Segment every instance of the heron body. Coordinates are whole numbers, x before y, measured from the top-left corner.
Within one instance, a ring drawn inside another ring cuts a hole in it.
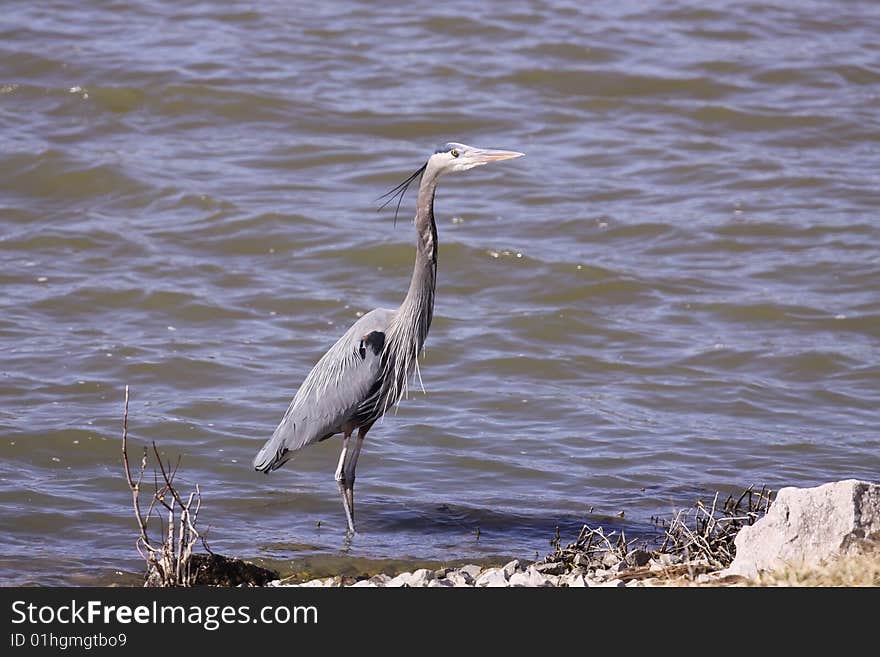
[[[437,181],[446,172],[462,171],[490,162],[523,156],[519,152],[483,149],[450,142],[437,150],[420,169],[388,193],[388,203],[397,198],[399,207],[408,186],[420,176],[415,224],[417,235],[415,264],[408,292],[397,310],[379,308],[365,314],[324,354],[305,378],[272,436],[253,459],[254,469],[268,473],[284,465],[298,450],[341,433],[343,444],[335,476],[343,500],[349,532],[354,533],[354,484],[357,462],[365,436],[375,422],[406,393],[408,381],[415,371],[432,321],[437,267],[437,233],[433,210]],[[357,437],[353,446],[349,440],[356,429]]]

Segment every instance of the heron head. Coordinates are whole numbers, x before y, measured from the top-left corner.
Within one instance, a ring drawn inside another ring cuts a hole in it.
[[[439,174],[450,172],[464,171],[492,162],[521,157],[523,153],[514,151],[479,148],[456,142],[449,142],[437,149],[428,161],[437,167]]]
[[[402,182],[381,196],[376,200],[383,200],[380,210],[396,200],[395,215],[395,224],[404,195],[411,184],[426,175],[433,183],[442,175],[449,172],[464,171],[491,162],[521,157],[523,153],[513,151],[479,148],[456,142],[449,142],[437,149],[422,166]]]

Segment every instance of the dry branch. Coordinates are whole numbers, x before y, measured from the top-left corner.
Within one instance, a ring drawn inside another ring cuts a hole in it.
[[[201,504],[201,496],[198,484],[184,501],[173,482],[180,463],[179,457],[174,469],[164,463],[156,443],[152,442],[152,450],[160,471],[154,470],[154,482],[152,496],[145,513],[142,508],[140,500],[141,489],[148,462],[148,449],[144,448],[137,480],[133,479],[128,453],[128,420],[129,388],[126,384],[122,439],[123,462],[127,483],[132,495],[132,505],[139,529],[139,535],[136,541],[137,550],[147,563],[149,584],[166,587],[177,586],[191,586],[195,580],[195,574],[192,566],[194,545],[200,540],[208,548],[196,527]],[[153,517],[158,525],[158,538],[154,541],[149,534],[149,524]]]
[[[657,558],[665,554],[673,559],[669,563],[680,562],[677,566],[666,567],[670,572],[685,569],[692,577],[702,570],[717,570],[725,567],[731,563],[735,554],[734,538],[742,527],[752,524],[769,510],[774,493],[763,486],[757,493],[751,485],[737,498],[731,496],[720,506],[717,492],[709,506],[699,499],[693,508],[676,512],[669,520],[651,518],[662,532],[650,542],[657,547],[649,552],[646,541],[643,549],[635,549],[636,538],[628,541],[624,532],[604,531],[602,527],[595,528],[585,524],[574,542],[562,548],[558,535],[550,540],[555,550],[544,559],[545,563],[562,563],[569,567],[590,571],[612,567],[620,568],[626,565],[626,579],[647,577],[651,571],[639,565],[649,558]]]

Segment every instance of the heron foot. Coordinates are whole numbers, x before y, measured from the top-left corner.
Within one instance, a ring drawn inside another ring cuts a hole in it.
[[[348,533],[352,535],[356,533],[356,529],[354,519],[353,494],[353,484],[350,484],[342,478],[336,480],[337,481],[346,515],[346,519],[348,524]]]

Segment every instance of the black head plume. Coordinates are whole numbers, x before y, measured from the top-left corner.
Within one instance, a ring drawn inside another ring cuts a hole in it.
[[[402,201],[409,186],[415,181],[420,179],[427,166],[427,162],[402,182],[389,191],[375,199],[379,200],[386,199],[378,209],[379,212],[397,198],[394,219],[394,224],[396,227],[396,223]]]

